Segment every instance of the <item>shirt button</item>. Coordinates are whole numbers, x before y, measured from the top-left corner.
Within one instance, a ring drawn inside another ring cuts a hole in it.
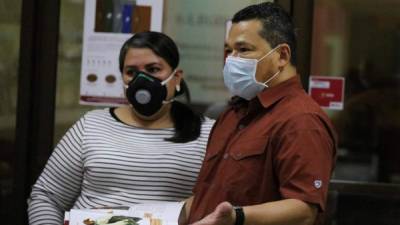
[[[223,159],[227,159],[228,157],[228,153],[226,153],[223,155]]]

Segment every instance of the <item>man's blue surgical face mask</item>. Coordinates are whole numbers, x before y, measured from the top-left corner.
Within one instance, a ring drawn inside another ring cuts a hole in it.
[[[267,83],[277,76],[281,72],[279,71],[269,78],[266,82],[262,83],[256,80],[257,63],[264,59],[281,46],[279,45],[271,50],[269,52],[259,59],[250,59],[238,57],[228,56],[226,60],[223,72],[225,85],[229,90],[231,94],[241,97],[247,100],[251,100],[260,92],[266,87],[268,87]]]

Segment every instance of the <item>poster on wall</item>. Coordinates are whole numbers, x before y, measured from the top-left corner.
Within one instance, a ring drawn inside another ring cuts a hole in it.
[[[344,77],[317,76],[310,76],[309,85],[309,94],[321,107],[326,109],[341,110],[343,109],[344,101],[344,89],[345,81]]]
[[[80,91],[80,104],[87,105],[93,105],[112,106],[126,104],[126,101],[123,89],[123,83],[119,67],[118,57],[120,49],[123,43],[135,33],[148,30],[157,31],[162,31],[163,0],[85,0],[85,6],[82,57]]]

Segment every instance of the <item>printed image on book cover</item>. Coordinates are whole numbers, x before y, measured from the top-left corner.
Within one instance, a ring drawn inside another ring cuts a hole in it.
[[[149,31],[151,22],[151,6],[142,6],[136,5],[136,0],[96,0],[95,32],[101,32],[124,33],[135,33],[145,31]]]
[[[183,206],[183,202],[159,202],[155,203],[149,203],[139,204],[128,207],[118,207],[118,209],[114,208],[102,209],[73,209],[69,212],[65,213],[64,225],[177,225],[179,216]]]

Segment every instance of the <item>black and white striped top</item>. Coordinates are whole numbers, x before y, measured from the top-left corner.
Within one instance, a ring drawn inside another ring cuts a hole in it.
[[[190,196],[204,157],[208,137],[214,121],[206,118],[202,125],[201,134],[197,140],[186,143],[173,143],[163,140],[174,135],[174,128],[158,129],[147,129],[130,126],[116,120],[111,114],[109,109],[90,111],[74,124],[59,142],[34,186],[29,201],[29,220],[31,225],[44,224],[52,224],[59,225],[63,223],[64,212],[74,208],[89,208],[107,206],[118,206],[151,201],[180,201]]]

